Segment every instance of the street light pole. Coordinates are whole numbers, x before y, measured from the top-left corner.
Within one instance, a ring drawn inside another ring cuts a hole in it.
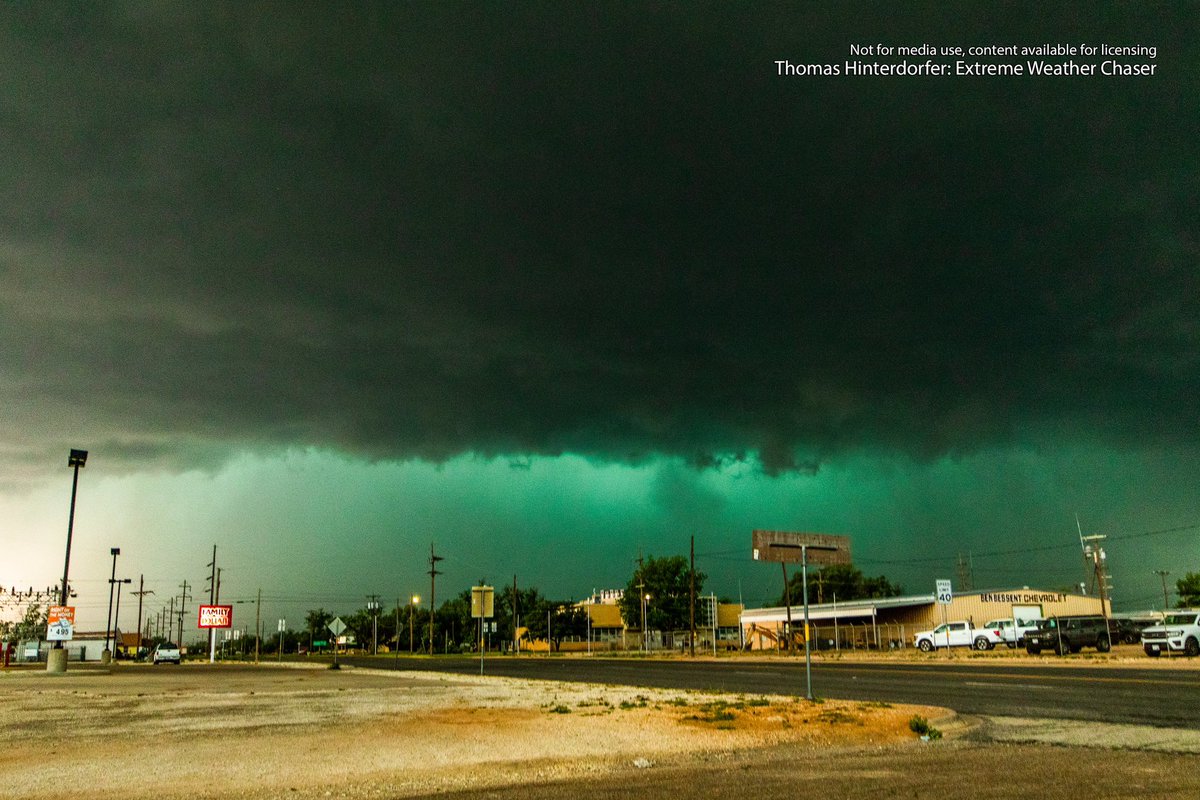
[[[410,621],[409,625],[410,637],[410,656],[414,651],[414,640],[413,617],[415,604],[420,603],[420,597],[417,595],[412,595],[410,601]]]
[[[647,628],[648,604],[651,598],[651,594],[644,594],[642,606],[642,622],[643,652],[648,651],[649,638]]]
[[[113,654],[116,655],[119,646],[117,637],[119,633],[119,609],[121,590],[121,584],[131,584],[131,578],[122,579],[116,580],[116,603],[113,618]]]
[[[110,579],[110,594],[106,624],[105,652],[111,658],[112,651],[109,648],[110,635],[112,622],[112,617],[115,577],[115,566],[117,557],[120,553],[120,548],[113,547],[109,550],[113,558],[112,567],[112,573]]]

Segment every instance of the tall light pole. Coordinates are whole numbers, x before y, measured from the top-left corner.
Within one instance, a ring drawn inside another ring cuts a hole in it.
[[[119,618],[119,609],[121,590],[121,584],[132,584],[130,578],[116,580],[116,603],[113,618],[113,652],[115,657],[118,650]]]
[[[112,573],[109,581],[110,585],[110,594],[106,624],[105,653],[111,658],[112,651],[109,649],[114,593],[114,588],[116,583],[115,574],[115,570],[116,560],[120,553],[120,548],[114,547],[109,550],[113,558],[112,569]]]
[[[86,450],[70,449],[69,453],[68,466],[73,468],[73,476],[64,567],[59,605],[66,606],[69,598],[69,586],[68,582],[70,557],[73,532],[73,525],[79,469],[85,466],[88,454]],[[66,672],[66,652],[61,641],[56,641],[54,647],[47,659],[47,672]]]
[[[410,654],[414,653],[414,639],[413,618],[414,606],[420,602],[420,596],[415,594],[411,596],[410,603],[410,622],[409,626],[410,636]]]
[[[648,604],[652,596],[648,593],[643,595],[642,600],[642,624],[643,646],[643,651],[648,651],[648,637],[647,624]]]

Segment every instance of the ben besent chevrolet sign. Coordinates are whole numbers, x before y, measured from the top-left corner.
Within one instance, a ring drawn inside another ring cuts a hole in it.
[[[232,624],[232,605],[201,605],[199,608],[198,627],[202,629],[211,628],[230,628]]]
[[[981,595],[981,601],[987,603],[1008,603],[1027,604],[1060,603],[1065,601],[1066,595],[1062,593],[1018,592],[1016,593],[985,593]]]

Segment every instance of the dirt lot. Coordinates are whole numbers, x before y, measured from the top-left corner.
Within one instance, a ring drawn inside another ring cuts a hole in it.
[[[829,701],[822,702],[476,677],[432,677],[429,673],[224,666],[122,666],[109,672],[77,670],[55,677],[38,670],[0,672],[0,797],[34,799],[100,793],[132,798],[391,798],[433,795],[547,797],[679,796],[728,797],[753,784],[757,798],[794,797],[797,788],[820,786],[825,797],[924,797],[930,787],[971,788],[971,797],[1183,797],[1200,795],[1200,758],[1193,755],[1001,744],[980,740],[990,725],[968,726],[936,709]],[[924,744],[908,728],[915,713],[946,729],[948,739]]]
[[[63,786],[85,787],[126,797],[180,798],[213,797],[394,797],[454,789],[613,774],[785,742],[802,748],[854,745],[869,746],[916,740],[907,723],[914,714],[938,716],[938,709],[734,696],[471,677],[440,678],[418,673],[293,668],[123,665],[108,672],[77,670],[55,677],[33,669],[0,676],[0,783],[7,798],[60,798]]]

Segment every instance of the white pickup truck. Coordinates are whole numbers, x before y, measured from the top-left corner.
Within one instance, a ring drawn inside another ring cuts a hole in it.
[[[914,637],[914,646],[924,652],[930,652],[937,648],[960,646],[972,647],[977,650],[990,650],[1002,641],[1000,629],[996,628],[976,628],[968,621],[952,621],[939,626],[932,630],[919,632]]]

